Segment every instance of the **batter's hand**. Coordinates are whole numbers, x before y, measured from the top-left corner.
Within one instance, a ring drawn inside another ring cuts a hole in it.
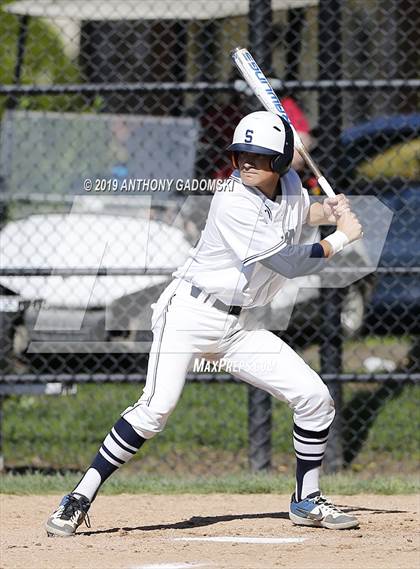
[[[339,218],[346,212],[351,211],[349,201],[347,197],[343,194],[336,195],[338,196],[324,199],[323,204],[322,203],[325,219],[329,222],[327,223],[336,224]]]
[[[363,237],[363,233],[362,226],[354,213],[350,211],[345,211],[340,217],[337,222],[337,230],[342,231],[348,238],[350,243],[359,239]]]

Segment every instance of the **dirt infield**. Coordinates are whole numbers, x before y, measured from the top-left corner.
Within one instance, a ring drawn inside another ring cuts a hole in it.
[[[342,531],[293,527],[287,516],[288,496],[268,495],[188,495],[166,496],[138,495],[99,496],[91,510],[91,529],[82,526],[80,533],[71,538],[47,538],[43,526],[46,517],[57,504],[59,497],[49,496],[0,496],[1,514],[1,569],[85,569],[89,568],[118,569],[274,569],[280,567],[306,569],[321,569],[372,568],[413,569],[419,566],[419,496],[389,496],[363,495],[347,497],[331,496],[337,503],[358,515],[361,529]],[[237,538],[253,538],[269,540],[275,538],[294,538],[295,542],[277,543],[242,543]],[[222,537],[234,540],[222,542],[187,540],[178,541],[177,538],[205,538]]]

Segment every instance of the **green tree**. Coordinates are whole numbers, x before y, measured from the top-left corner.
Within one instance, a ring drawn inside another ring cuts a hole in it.
[[[63,43],[58,32],[46,20],[36,17],[30,17],[28,26],[21,78],[21,84],[47,85],[73,83],[81,82],[80,70],[76,62],[71,60],[65,53]],[[17,57],[19,26],[19,17],[4,11],[4,6],[13,0],[0,0],[0,84],[10,85],[14,83],[14,73]],[[91,97],[86,98],[80,95],[30,95],[19,97],[16,108],[21,109],[60,111],[81,111],[92,107]],[[0,117],[3,112],[7,103],[7,97],[0,96]]]

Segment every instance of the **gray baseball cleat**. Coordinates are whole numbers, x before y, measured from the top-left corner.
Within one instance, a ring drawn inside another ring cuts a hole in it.
[[[349,529],[358,527],[359,523],[356,517],[345,513],[329,501],[326,497],[321,495],[319,491],[310,495],[298,502],[295,499],[295,495],[292,496],[289,513],[289,517],[294,524],[315,527],[322,527],[330,529]]]
[[[46,527],[47,535],[51,537],[59,536],[64,537],[69,537],[74,535],[78,527],[85,521],[88,528],[90,528],[90,522],[88,513],[91,503],[85,496],[72,494],[68,494],[62,499],[58,508],[48,519],[46,523]]]

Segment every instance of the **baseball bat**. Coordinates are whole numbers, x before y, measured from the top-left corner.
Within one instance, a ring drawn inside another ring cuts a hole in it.
[[[320,187],[328,197],[334,197],[335,193],[333,189],[311,157],[308,151],[305,147],[299,135],[291,123],[281,103],[269,82],[250,53],[246,48],[241,48],[237,47],[230,53],[233,61],[246,82],[265,108],[266,110],[279,115],[289,123],[293,131],[295,148],[303,158],[315,176]]]

